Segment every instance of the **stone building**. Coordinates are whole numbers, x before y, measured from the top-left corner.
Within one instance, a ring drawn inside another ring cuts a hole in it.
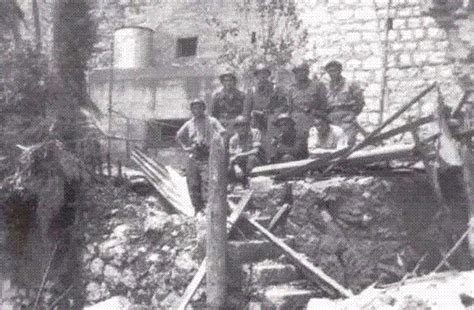
[[[298,51],[296,58],[306,57],[318,60],[312,67],[313,74],[325,80],[323,66],[328,60],[337,59],[344,63],[346,77],[357,80],[364,86],[367,104],[358,121],[366,130],[370,130],[379,123],[381,116],[382,87],[386,89],[383,105],[383,117],[387,117],[395,110],[432,82],[438,81],[446,103],[453,106],[457,104],[464,90],[472,85],[474,12],[472,0],[324,0],[304,1],[296,1],[299,16],[308,33],[308,45],[304,51]],[[115,110],[131,118],[128,131],[134,138],[145,139],[147,133],[160,133],[159,128],[166,128],[162,133],[172,135],[175,129],[190,113],[184,106],[188,99],[197,95],[209,98],[218,85],[216,77],[216,61],[223,43],[216,35],[216,29],[206,21],[213,16],[229,22],[233,21],[241,30],[238,35],[244,40],[249,40],[262,30],[258,16],[252,16],[238,9],[239,5],[252,1],[207,0],[172,1],[162,0],[104,0],[91,2],[97,23],[98,40],[94,57],[90,62],[89,87],[91,96],[103,110],[107,112],[111,57],[111,44],[115,30],[123,26],[145,27],[153,30],[152,59],[146,68],[114,69],[114,84],[113,105]],[[430,112],[437,101],[436,92],[433,92],[407,113],[407,117],[417,117]],[[113,134],[122,135],[126,134],[124,118],[116,114],[114,118]],[[154,126],[163,121],[173,126],[169,127]]]

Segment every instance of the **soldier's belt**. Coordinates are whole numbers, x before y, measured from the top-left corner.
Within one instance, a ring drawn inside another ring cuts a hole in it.
[[[352,104],[348,105],[336,105],[331,107],[331,110],[334,111],[351,111],[355,109],[355,108],[359,106],[355,104]]]

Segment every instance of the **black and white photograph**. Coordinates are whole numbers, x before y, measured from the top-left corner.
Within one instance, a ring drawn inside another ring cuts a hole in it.
[[[160,309],[183,310],[281,310],[474,309],[474,0],[0,0],[0,310],[137,310]]]

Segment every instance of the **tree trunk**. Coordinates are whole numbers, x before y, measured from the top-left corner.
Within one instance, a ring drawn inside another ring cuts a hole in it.
[[[35,35],[35,39],[36,47],[37,51],[41,51],[42,47],[41,37],[41,33],[40,14],[39,10],[38,1],[36,0],[32,0],[32,10],[34,22]]]
[[[9,19],[10,19],[10,31],[11,31],[14,43],[15,50],[17,51],[21,48],[22,42],[21,34],[20,32],[20,28],[19,28],[21,16],[19,16],[19,8],[16,2],[16,0],[7,0],[8,6],[10,9],[11,15]]]

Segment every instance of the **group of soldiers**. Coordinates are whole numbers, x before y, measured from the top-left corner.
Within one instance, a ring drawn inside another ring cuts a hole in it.
[[[229,170],[230,180],[247,186],[247,176],[254,167],[266,164],[293,161],[336,151],[356,142],[356,137],[360,128],[356,120],[364,105],[363,91],[358,83],[347,80],[342,74],[342,64],[337,61],[330,61],[324,68],[330,79],[327,84],[309,77],[309,65],[304,62],[293,67],[294,81],[286,90],[276,86],[270,79],[272,73],[269,67],[262,64],[257,65],[254,71],[255,85],[245,93],[237,88],[237,75],[230,71],[222,73],[219,77],[222,87],[213,97],[207,114],[205,101],[201,99],[191,100],[190,107],[193,117],[180,128],[177,134],[177,141],[189,155],[186,172],[189,191],[194,208],[198,211],[204,208],[206,191],[210,140],[214,133],[229,135],[229,147],[230,163]]]

